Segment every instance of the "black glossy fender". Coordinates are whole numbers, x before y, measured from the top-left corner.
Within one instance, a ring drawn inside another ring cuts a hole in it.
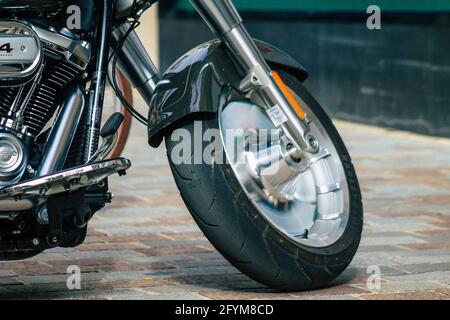
[[[201,116],[202,114],[215,113],[219,107],[219,100],[224,86],[230,84],[237,88],[244,74],[229,56],[220,40],[212,40],[193,49],[176,61],[164,74],[157,86],[150,104],[150,110],[148,124],[149,144],[154,147],[158,147],[167,131],[172,128],[176,127],[176,122],[193,115]],[[303,81],[307,78],[308,74],[301,64],[280,50],[266,43],[256,40],[257,45],[265,58],[273,69],[282,68],[289,71]]]

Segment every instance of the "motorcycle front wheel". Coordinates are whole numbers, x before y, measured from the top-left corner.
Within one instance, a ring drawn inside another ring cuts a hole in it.
[[[253,155],[248,140],[242,152],[230,149],[227,142],[230,130],[242,129],[260,132],[275,129],[265,111],[256,105],[243,101],[236,101],[226,104],[218,111],[217,116],[202,120],[201,124],[191,121],[185,123],[179,128],[193,137],[186,159],[194,160],[200,131],[202,137],[211,136],[208,132],[215,130],[220,132],[224,155],[229,161],[216,161],[222,157],[218,151],[212,151],[212,162],[199,164],[173,158],[180,155],[180,132],[176,130],[165,138],[170,165],[182,197],[193,217],[205,235],[219,252],[238,269],[253,279],[270,287],[289,291],[314,289],[326,286],[341,274],[348,266],[357,250],[361,237],[363,222],[363,210],[358,180],[347,149],[327,114],[296,77],[283,70],[276,70],[306,113],[313,134],[320,146],[320,152],[303,166],[301,161],[282,162],[280,171],[275,174],[264,176],[265,167],[256,169],[252,160],[259,159],[257,152]],[[283,149],[282,139],[265,139],[271,149]],[[202,139],[201,151],[205,151],[213,139]],[[240,162],[229,159],[232,152],[233,159],[241,158]],[[264,140],[258,137],[257,144]]]

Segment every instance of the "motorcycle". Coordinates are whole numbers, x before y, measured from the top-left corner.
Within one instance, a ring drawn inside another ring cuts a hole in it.
[[[135,31],[141,15],[157,1],[152,0],[35,0],[0,0],[0,260],[25,259],[55,247],[76,247],[85,241],[88,223],[95,213],[113,200],[108,188],[108,177],[114,174],[124,175],[131,166],[130,161],[119,156],[124,144],[124,114],[147,126],[149,146],[158,147],[164,140],[171,169],[182,198],[197,224],[216,249],[241,272],[270,287],[286,290],[309,290],[327,285],[346,269],[357,250],[362,232],[363,212],[360,190],[356,174],[346,147],[325,111],[303,85],[309,74],[301,64],[276,47],[252,38],[247,31],[238,12],[230,0],[190,0],[193,6],[217,37],[191,50],[180,58],[161,75],[146,51]],[[104,97],[107,80],[127,112],[116,112],[102,125]],[[144,99],[149,108],[148,116],[138,113],[124,89],[124,77],[117,76],[119,68]],[[67,5],[80,9],[81,15],[78,27],[69,28],[66,17]]]

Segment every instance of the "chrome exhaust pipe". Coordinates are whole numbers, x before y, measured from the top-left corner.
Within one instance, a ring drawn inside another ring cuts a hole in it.
[[[39,167],[36,172],[35,177],[42,177],[62,170],[67,156],[83,112],[85,104],[85,98],[81,89],[74,85],[70,90],[66,102],[62,107],[56,120],[49,137],[45,146],[43,159]]]
[[[67,100],[61,108],[47,141],[44,151],[43,159],[35,174],[36,178],[53,174],[62,170],[71,145],[83,112],[85,102],[85,98],[82,91],[79,87],[74,86],[69,91]],[[0,199],[0,212],[17,211],[29,210],[40,204],[29,199],[22,199],[13,197]],[[12,185],[0,190],[13,189],[16,185]]]

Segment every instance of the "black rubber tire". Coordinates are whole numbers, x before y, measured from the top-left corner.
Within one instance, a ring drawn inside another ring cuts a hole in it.
[[[323,248],[314,248],[305,246],[293,241],[273,227],[258,211],[246,196],[229,164],[197,165],[186,164],[176,165],[170,159],[171,150],[179,142],[172,142],[169,134],[165,140],[171,168],[182,197],[193,217],[205,235],[219,252],[239,270],[255,280],[270,287],[289,291],[298,290],[308,290],[325,286],[341,274],[350,263],[359,245],[363,223],[363,211],[360,190],[356,174],[347,149],[327,114],[296,78],[284,71],[278,70],[286,85],[292,89],[306,102],[322,124],[333,141],[342,161],[347,179],[350,197],[350,214],[348,224],[341,238],[333,245]],[[203,132],[209,128],[218,128],[218,118],[203,120]],[[181,126],[193,134],[195,128],[192,121]]]

